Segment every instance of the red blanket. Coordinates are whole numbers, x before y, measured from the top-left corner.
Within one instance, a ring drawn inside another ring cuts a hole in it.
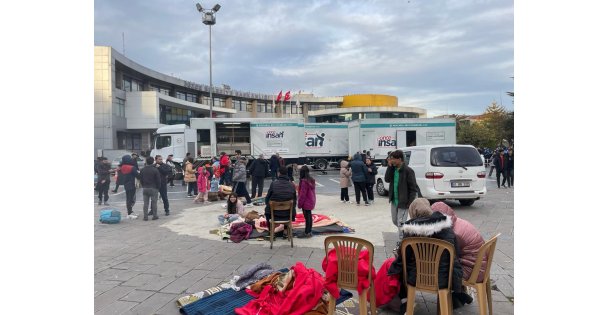
[[[382,265],[378,272],[377,276],[374,281],[375,290],[376,296],[376,305],[381,306],[390,302],[395,295],[398,294],[400,287],[399,275],[387,275],[388,270],[395,259],[396,258],[392,257],[386,260]],[[369,301],[369,294],[368,299]]]
[[[338,271],[337,256],[334,247],[329,252],[326,258],[323,259],[322,264],[322,268],[325,272],[325,287],[333,297],[338,298],[340,290],[337,285]],[[368,279],[369,263],[369,252],[366,250],[361,250],[358,263],[358,281],[357,290],[360,295],[363,290],[369,287],[370,283]],[[376,273],[374,268],[372,265],[372,282],[376,277]]]

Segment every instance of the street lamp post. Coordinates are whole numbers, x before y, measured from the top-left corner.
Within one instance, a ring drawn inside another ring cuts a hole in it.
[[[209,77],[210,87],[210,118],[214,117],[213,116],[213,94],[212,89],[213,91],[212,78],[212,66],[211,33],[211,26],[216,24],[215,13],[222,7],[217,3],[212,9],[208,10],[204,9],[198,2],[196,5],[198,11],[202,13],[202,23],[209,26],[209,73],[210,79]]]

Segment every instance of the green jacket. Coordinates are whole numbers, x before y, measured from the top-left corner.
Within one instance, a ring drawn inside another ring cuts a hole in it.
[[[402,167],[398,170],[399,172],[398,195],[398,203],[397,208],[408,209],[410,204],[417,196],[417,187],[416,183],[415,174],[413,170],[406,165],[406,163],[402,163]],[[395,167],[389,165],[385,173],[385,182],[390,183],[389,188],[389,193],[388,195],[390,204],[394,202],[394,189],[393,182]]]

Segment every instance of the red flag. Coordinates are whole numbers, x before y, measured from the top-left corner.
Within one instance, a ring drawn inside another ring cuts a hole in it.
[[[285,94],[285,98],[284,101],[289,101],[290,99],[290,91],[289,91]]]
[[[282,97],[282,90],[281,90],[277,97],[276,102],[280,102]]]

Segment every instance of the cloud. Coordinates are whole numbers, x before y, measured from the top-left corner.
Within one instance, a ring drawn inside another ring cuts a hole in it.
[[[282,89],[313,91],[317,96],[335,96],[360,93],[374,93],[396,95],[400,104],[420,106],[430,112],[449,107],[450,111],[479,114],[493,101],[513,89],[513,3],[508,1],[419,1],[271,1],[217,1],[223,6],[217,14],[217,24],[212,27],[213,71],[214,84],[225,83],[239,90],[273,94]],[[162,1],[133,1],[100,0],[95,2],[95,45],[112,45],[117,51],[122,52],[122,32],[125,32],[125,49],[127,57],[149,68],[195,82],[208,83],[209,51],[209,29],[201,23],[201,17],[191,1],[174,1],[169,5]]]

